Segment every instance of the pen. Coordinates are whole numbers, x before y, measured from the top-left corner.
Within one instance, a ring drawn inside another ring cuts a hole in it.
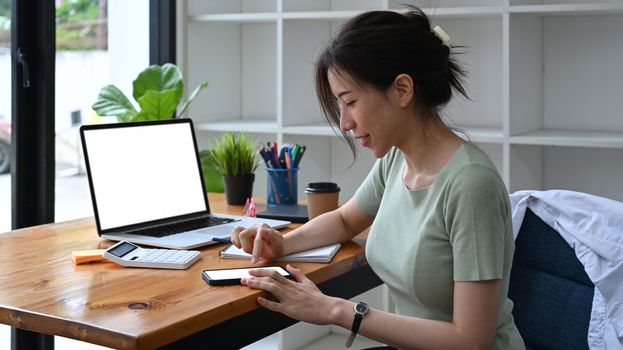
[[[272,154],[272,152],[269,154],[269,152],[265,149],[260,149],[260,151],[259,151],[261,156],[264,160],[267,167],[268,168],[273,168],[273,162],[272,157],[270,154]]]
[[[221,258],[222,258],[225,253],[233,244],[229,243],[231,244],[228,244],[225,248],[220,251],[219,250],[218,257]]]
[[[286,169],[290,169],[292,167],[291,156],[289,152],[287,151],[285,152],[284,153],[285,162],[286,166]]]
[[[279,157],[278,155],[279,160],[280,168],[286,169],[285,156],[285,147],[282,147],[280,151],[279,152]]]
[[[231,244],[232,244],[231,240],[227,238],[220,238],[214,237],[213,236],[212,241],[220,243]]]
[[[296,164],[296,160],[297,160],[300,149],[300,144],[296,143],[298,144],[295,144],[292,150],[291,159],[294,168],[295,167],[294,164]]]
[[[301,146],[296,158],[294,162],[294,168],[298,168],[299,164],[300,161],[304,154],[306,150],[306,146],[302,145],[304,146]]]

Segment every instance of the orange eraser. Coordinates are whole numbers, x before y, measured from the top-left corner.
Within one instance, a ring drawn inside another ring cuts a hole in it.
[[[72,260],[76,265],[94,261],[108,260],[103,256],[105,249],[95,249],[93,250],[88,250],[72,251]]]

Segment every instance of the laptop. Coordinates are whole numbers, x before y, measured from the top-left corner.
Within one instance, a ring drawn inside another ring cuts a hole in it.
[[[291,221],[266,219],[211,213],[202,176],[200,161],[193,125],[191,119],[169,119],[165,120],[124,123],[89,125],[81,126],[80,131],[98,235],[102,238],[117,241],[123,240],[134,243],[173,249],[189,249],[216,243],[213,239],[228,239],[234,226],[248,227],[255,224],[265,223],[276,229],[288,226]]]

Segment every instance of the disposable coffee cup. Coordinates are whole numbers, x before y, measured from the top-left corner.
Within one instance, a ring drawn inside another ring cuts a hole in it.
[[[338,203],[340,188],[336,183],[328,182],[315,182],[313,183],[309,183],[305,189],[307,200],[308,216],[310,220],[319,215],[334,210],[338,208]]]

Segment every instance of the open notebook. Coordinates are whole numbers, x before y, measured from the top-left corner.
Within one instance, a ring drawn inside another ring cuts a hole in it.
[[[330,262],[339,249],[341,244],[337,243],[332,245],[312,249],[292,254],[272,261],[291,262],[319,262],[326,263]],[[238,248],[232,244],[219,253],[220,258],[228,259],[249,260],[251,259],[251,255]]]

